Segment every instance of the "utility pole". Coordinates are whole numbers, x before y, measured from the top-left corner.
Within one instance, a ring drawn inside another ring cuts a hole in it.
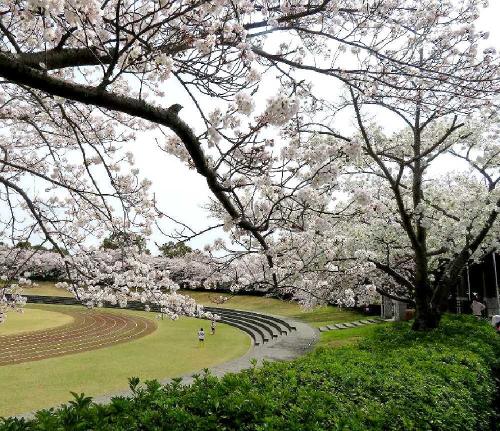
[[[469,302],[471,299],[471,293],[470,280],[469,267],[468,262],[466,266],[467,284],[468,292],[468,296]]]
[[[492,254],[493,261],[494,275],[497,303],[497,314],[500,314],[500,296],[498,278],[496,262],[496,252],[495,250]]]

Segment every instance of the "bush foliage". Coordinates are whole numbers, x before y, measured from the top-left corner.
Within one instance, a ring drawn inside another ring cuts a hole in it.
[[[87,396],[74,394],[74,400],[61,408],[39,411],[33,420],[11,418],[0,420],[0,430],[256,430],[319,430],[486,430],[495,428],[495,412],[500,352],[500,339],[488,325],[464,316],[446,317],[440,328],[430,333],[414,333],[407,323],[381,328],[358,345],[336,349],[321,348],[295,361],[286,363],[270,363],[219,379],[205,373],[196,377],[194,384],[185,387],[178,379],[163,387],[157,381],[148,381],[142,384],[135,378],[130,379],[131,397],[116,397],[108,405],[95,405]]]

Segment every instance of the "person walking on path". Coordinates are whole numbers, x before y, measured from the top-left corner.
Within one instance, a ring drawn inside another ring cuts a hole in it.
[[[471,305],[472,312],[479,320],[482,316],[482,313],[483,311],[486,307],[483,303],[479,302],[475,297]]]
[[[215,333],[216,326],[216,322],[215,319],[212,319],[211,322],[211,335],[214,335]]]
[[[199,347],[202,347],[204,345],[205,337],[205,333],[203,328],[200,328],[200,330],[198,332]]]

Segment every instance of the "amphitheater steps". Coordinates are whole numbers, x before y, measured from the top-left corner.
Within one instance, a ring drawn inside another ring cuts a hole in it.
[[[242,316],[246,315],[250,316],[255,319],[262,319],[266,322],[273,322],[281,326],[282,330],[287,332],[287,333],[296,329],[293,325],[286,321],[280,318],[270,315],[247,311],[243,310],[229,309],[217,307],[204,307],[205,310],[214,313],[221,315],[221,314],[228,313],[236,314]]]
[[[238,310],[215,307],[204,307],[204,310],[218,315],[223,323],[227,323],[236,326],[235,324],[241,325],[250,329],[254,332],[253,336],[250,334],[254,342],[257,346],[280,338],[289,334],[296,329],[295,327],[285,320],[272,316],[242,310]]]
[[[250,319],[254,322],[258,322],[269,329],[271,337],[275,338],[281,335],[287,335],[290,330],[285,325],[283,321],[274,321],[273,319],[265,318],[268,316],[261,316],[256,313],[251,313],[228,309],[216,309],[209,307],[205,307],[205,310],[219,315],[223,315],[229,317],[233,317],[237,319]]]

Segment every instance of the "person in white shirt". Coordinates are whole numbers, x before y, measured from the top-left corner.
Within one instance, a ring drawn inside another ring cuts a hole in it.
[[[215,319],[212,319],[211,324],[211,334],[214,335],[215,333],[216,326],[216,322]]]
[[[482,314],[483,310],[487,307],[482,303],[480,302],[476,299],[474,299],[471,305],[472,312],[477,318],[481,318],[482,316]]]
[[[204,345],[205,337],[205,333],[203,328],[200,328],[199,332],[198,330],[198,335],[199,345],[200,347]]]

